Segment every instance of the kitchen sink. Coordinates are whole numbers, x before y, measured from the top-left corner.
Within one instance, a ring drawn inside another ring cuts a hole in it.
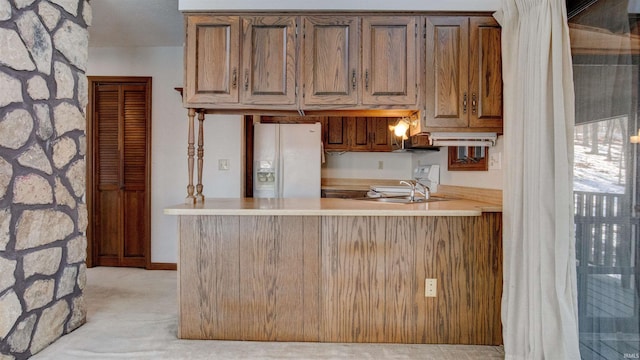
[[[409,196],[392,196],[388,197],[372,197],[356,198],[353,200],[359,200],[375,202],[382,203],[410,204],[428,203],[433,202],[443,201],[447,201],[448,199],[436,197],[432,197],[425,199],[422,197],[417,197],[412,201]]]

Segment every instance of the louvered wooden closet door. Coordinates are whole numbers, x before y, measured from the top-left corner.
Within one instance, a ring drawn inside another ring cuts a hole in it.
[[[94,141],[95,167],[94,216],[94,242],[96,257],[96,265],[145,267],[148,254],[148,185],[148,132],[149,106],[146,86],[137,84],[98,84],[94,90]]]

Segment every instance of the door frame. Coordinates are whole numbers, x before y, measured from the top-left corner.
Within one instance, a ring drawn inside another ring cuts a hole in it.
[[[145,175],[145,186],[147,194],[144,213],[145,223],[144,225],[147,236],[145,242],[146,253],[145,254],[145,269],[151,269],[151,261],[151,147],[152,139],[151,135],[152,105],[152,78],[144,76],[87,76],[88,86],[88,98],[86,114],[86,153],[85,157],[86,167],[86,189],[85,193],[87,210],[88,224],[86,231],[87,247],[86,266],[89,268],[96,266],[97,252],[97,248],[94,244],[93,228],[94,218],[94,169],[96,162],[96,155],[94,151],[94,132],[97,128],[94,125],[94,109],[93,102],[95,98],[95,87],[98,83],[121,84],[144,84],[147,90],[147,106],[148,110],[147,114],[146,131],[147,139],[146,144]]]

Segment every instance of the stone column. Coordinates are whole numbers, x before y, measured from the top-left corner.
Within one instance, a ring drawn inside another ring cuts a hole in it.
[[[84,302],[87,212],[84,200],[85,186],[85,111],[87,103],[87,82],[85,73],[88,47],[88,27],[91,22],[91,8],[86,0],[0,0],[0,359],[25,359],[41,350],[61,336],[85,323],[86,314]]]

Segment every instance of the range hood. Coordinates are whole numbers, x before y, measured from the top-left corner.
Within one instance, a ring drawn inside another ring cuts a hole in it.
[[[495,146],[497,138],[497,133],[479,132],[431,132],[429,135],[430,145],[435,146],[477,146],[484,147]]]
[[[440,150],[439,146],[435,146],[430,143],[429,135],[425,134],[411,136],[404,140],[399,140],[394,141],[394,148],[393,152],[409,152],[432,151],[438,151]],[[398,137],[393,139],[399,139]]]

